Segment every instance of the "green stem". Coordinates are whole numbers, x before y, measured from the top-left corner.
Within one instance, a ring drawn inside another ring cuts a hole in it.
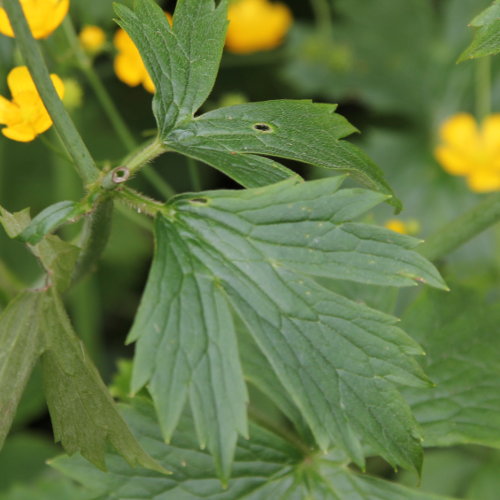
[[[105,248],[111,231],[111,225],[113,206],[113,201],[108,196],[96,203],[93,213],[87,216],[81,237],[79,245],[82,249],[74,270],[72,280],[72,284],[76,283],[85,275],[92,270]]]
[[[82,47],[79,40],[70,17],[68,15],[63,22],[63,28],[71,48],[76,58],[78,65],[88,81],[108,118],[118,137],[126,149],[130,151],[137,147],[137,143],[118,110],[101,80],[95,71],[92,64],[92,60],[87,54]]]
[[[500,220],[500,193],[496,193],[489,196],[483,201],[448,224],[428,238],[419,248],[419,252],[428,259],[435,261],[445,256],[480,233]]]
[[[481,122],[484,118],[490,114],[491,110],[491,57],[481,57],[475,62],[476,66],[476,85],[475,83],[476,91],[476,111],[477,119]]]
[[[195,192],[201,191],[201,182],[198,165],[197,164],[195,160],[189,157],[185,157],[187,158],[188,169],[193,189]]]
[[[39,47],[32,35],[20,4],[19,0],[11,0],[3,3],[24,59],[40,95],[53,121],[54,125],[73,161],[78,172],[86,185],[90,184],[98,178],[99,172],[92,157],[58,96],[50,77],[48,70]]]
[[[310,0],[316,23],[319,33],[326,38],[330,39],[332,38],[333,30],[330,5],[329,6],[328,0]]]
[[[122,165],[129,169],[131,175],[143,167],[147,163],[168,150],[162,143],[160,139],[157,137],[152,141],[150,141],[145,145],[139,148],[127,157]]]
[[[152,217],[154,217],[159,212],[164,212],[166,208],[164,204],[153,199],[145,196],[130,188],[124,186],[116,191],[118,195],[118,199],[139,213],[143,213]]]

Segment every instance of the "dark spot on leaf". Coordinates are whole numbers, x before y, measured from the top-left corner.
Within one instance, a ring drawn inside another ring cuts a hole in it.
[[[273,132],[273,131],[270,125],[265,123],[257,123],[253,125],[253,129],[260,132],[268,133]]]
[[[206,198],[201,197],[199,198],[193,198],[189,200],[192,203],[200,204],[204,204],[204,205],[208,203],[208,199]]]

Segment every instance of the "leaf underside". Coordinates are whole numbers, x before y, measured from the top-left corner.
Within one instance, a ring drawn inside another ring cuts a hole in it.
[[[498,363],[500,352],[500,339],[498,326],[500,322],[500,311],[497,303],[489,304],[475,291],[453,286],[452,293],[426,292],[410,308],[403,318],[403,327],[422,344],[428,356],[423,359],[425,371],[436,386],[427,389],[405,388],[403,392],[423,430],[425,446],[448,446],[471,443],[500,448],[500,369]]]
[[[418,346],[395,325],[396,319],[335,294],[308,278],[307,274],[384,285],[407,286],[419,281],[439,287],[445,286],[434,267],[411,249],[418,241],[380,228],[350,221],[384,200],[384,195],[360,189],[339,189],[342,179],[333,178],[298,184],[291,180],[263,188],[240,191],[218,191],[177,196],[156,219],[156,250],[146,289],[128,341],[137,341],[132,386],[135,392],[147,383],[159,412],[161,426],[167,441],[176,426],[185,403],[189,399],[201,441],[213,452],[221,475],[227,478],[236,435],[245,435],[245,393],[233,326],[228,310],[231,306],[239,315],[295,405],[309,425],[320,447],[326,450],[333,442],[342,447],[356,463],[363,465],[362,438],[392,464],[420,467],[420,443],[412,415],[393,384],[426,385],[426,378],[411,355],[422,353]],[[212,436],[208,443],[203,428]]]
[[[388,481],[359,474],[349,468],[344,460],[335,454],[306,457],[289,443],[276,435],[255,425],[250,428],[251,440],[240,439],[237,444],[233,473],[226,489],[221,488],[209,454],[199,449],[194,438],[194,424],[188,416],[184,415],[170,445],[164,443],[150,403],[138,400],[133,407],[121,407],[127,421],[149,453],[165,467],[174,471],[173,476],[163,476],[138,469],[132,469],[118,456],[108,456],[109,472],[105,474],[93,468],[78,456],[57,458],[50,465],[76,480],[92,491],[94,497],[110,499],[131,498],[142,500],[157,498],[164,500],[231,500],[235,499],[256,500],[302,500],[306,498],[320,498],[326,500],[445,500],[445,497],[429,494],[395,484]]]

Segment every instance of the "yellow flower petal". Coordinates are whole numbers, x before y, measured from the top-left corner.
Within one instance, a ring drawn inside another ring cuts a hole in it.
[[[14,104],[2,96],[0,96],[0,124],[4,124],[6,125],[10,123],[18,123],[21,119],[21,115],[19,107]]]
[[[119,53],[114,60],[114,70],[118,78],[123,82],[132,87],[139,85],[143,80],[145,68],[137,65],[136,59],[125,53]]]
[[[440,163],[444,170],[453,175],[467,175],[473,166],[470,162],[468,157],[462,154],[458,151],[448,146],[439,146],[435,148],[434,154],[437,160]]]
[[[405,224],[403,221],[396,219],[389,219],[385,224],[386,228],[398,233],[403,234],[408,234],[408,232]]]
[[[156,89],[154,84],[152,80],[147,71],[145,71],[145,73],[143,81],[143,85],[146,90],[151,93],[155,93]]]
[[[467,113],[461,113],[456,115],[455,115],[443,123],[440,129],[440,135],[444,143],[463,151],[476,150],[480,144],[480,138],[477,124],[473,116]]]
[[[61,24],[69,9],[69,0],[20,0],[21,4],[34,38],[38,39],[47,37]],[[12,37],[14,36],[12,29],[4,9],[0,9],[0,33]]]
[[[0,122],[8,126],[1,131],[5,136],[14,140],[25,142],[33,140],[37,135],[46,131],[52,124],[52,120],[41,99],[32,80],[28,70],[25,66],[13,68],[7,78],[12,95],[12,102],[0,96]],[[64,85],[61,79],[57,75],[53,74],[50,76],[59,97],[62,98],[64,94]]]
[[[226,40],[226,48],[231,52],[243,54],[257,51],[274,49],[279,45],[291,26],[293,20],[291,12],[287,6],[281,3],[272,3],[267,0],[241,0],[230,5],[228,13],[229,23]]]
[[[7,77],[7,83],[12,96],[15,101],[17,95],[27,92],[37,92],[36,87],[26,66],[19,66],[12,69],[9,73]]]
[[[21,124],[10,126],[2,129],[3,135],[10,139],[21,142],[30,142],[36,138],[36,134],[32,128],[28,124],[21,123]]]
[[[483,146],[486,154],[491,157],[496,156],[500,161],[500,114],[493,114],[486,117],[483,122],[481,131],[482,133]]]
[[[79,38],[80,42],[85,50],[92,53],[96,53],[101,49],[104,44],[106,40],[106,36],[104,31],[100,27],[91,25],[88,25],[83,28],[79,34]]]
[[[500,172],[496,172],[491,169],[484,169],[480,170],[477,170],[471,173],[467,178],[467,182],[471,190],[477,192],[490,192],[500,190]]]

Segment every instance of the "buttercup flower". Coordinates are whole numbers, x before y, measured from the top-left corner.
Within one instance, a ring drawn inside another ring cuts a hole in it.
[[[67,13],[69,8],[69,0],[20,0],[21,5],[30,27],[34,38],[38,39],[47,37],[60,25]],[[0,7],[0,33],[12,37],[14,34],[6,13],[4,9]]]
[[[79,35],[79,39],[84,49],[91,53],[95,53],[99,51],[105,43],[106,37],[105,33],[100,27],[91,25],[87,25],[80,31]]]
[[[391,219],[386,222],[384,226],[388,229],[401,234],[413,235],[419,232],[420,228],[419,222],[415,220],[403,221],[399,219]]]
[[[52,124],[52,120],[49,115],[40,97],[29,72],[26,66],[20,66],[11,70],[7,77],[7,81],[12,97],[11,101],[0,95],[0,124],[8,125],[1,130],[4,135],[10,139],[22,142],[28,142],[33,140],[38,135],[49,129]],[[64,96],[64,86],[61,80],[56,74],[50,74],[52,81],[60,98]]]
[[[440,129],[441,144],[436,147],[434,155],[445,171],[453,175],[465,176],[470,189],[476,192],[487,192],[500,190],[500,114],[493,114],[486,117],[480,126],[470,114],[462,113],[453,116],[444,122]]]
[[[118,51],[114,61],[114,69],[115,73],[120,80],[126,84],[132,87],[142,84],[147,91],[153,93],[155,92],[155,87],[147,71],[140,54],[129,35],[123,29],[119,29],[115,34],[113,42]],[[172,17],[166,12],[167,20],[172,24]]]
[[[228,13],[229,23],[226,40],[226,47],[228,51],[241,54],[274,49],[282,42],[292,23],[292,15],[290,9],[282,3],[272,3],[267,0],[240,0],[230,4]]]

